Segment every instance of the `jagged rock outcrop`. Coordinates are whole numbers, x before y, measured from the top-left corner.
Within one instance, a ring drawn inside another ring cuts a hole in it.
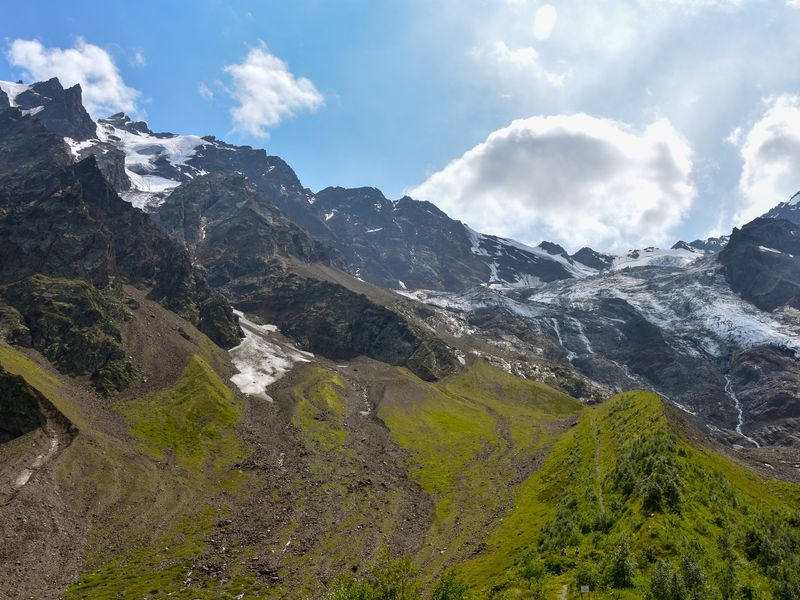
[[[19,109],[33,115],[38,119],[50,130],[64,137],[68,137],[78,141],[88,140],[96,137],[96,125],[84,107],[82,101],[82,88],[77,84],[65,90],[57,78],[51,78],[50,80],[34,83],[15,97],[14,102]]]
[[[121,360],[113,342],[116,338],[113,311],[92,309],[98,321],[87,329],[72,322],[81,315],[60,311],[56,300],[51,312],[57,325],[47,321],[32,328],[36,305],[47,306],[47,286],[54,286],[60,294],[66,294],[59,283],[70,282],[65,303],[84,308],[96,305],[85,285],[104,294],[119,294],[117,283],[124,281],[149,288],[151,297],[191,321],[222,347],[236,346],[242,334],[230,306],[193,270],[188,253],[163,234],[147,215],[121,199],[99,171],[93,156],[73,166],[61,137],[47,130],[40,121],[13,108],[0,113],[0,157],[13,157],[0,168],[0,185],[8,184],[9,192],[0,215],[0,284],[9,284],[4,295],[25,321],[32,345],[51,358],[64,371],[73,374],[90,374],[97,388],[105,392],[122,387],[132,379],[128,368],[112,366]],[[38,274],[49,278],[47,285],[36,283]],[[6,326],[19,339],[19,328]],[[18,287],[20,282],[27,282],[24,295]]]
[[[0,297],[21,315],[29,344],[53,362],[62,372],[75,376],[89,376],[95,388],[102,393],[109,393],[123,389],[135,381],[138,375],[126,356],[117,324],[127,318],[114,290],[100,291],[94,286],[79,279],[51,278],[40,274],[0,287]]]
[[[0,211],[32,201],[54,191],[58,182],[53,180],[53,175],[68,168],[73,161],[65,142],[31,117],[23,115],[19,110],[13,108],[0,112]]]
[[[345,258],[349,271],[368,281],[389,288],[407,287],[429,289],[463,289],[487,281],[490,269],[481,258],[472,252],[472,243],[463,224],[450,218],[431,203],[415,201],[407,196],[391,202],[376,188],[351,188],[329,187],[315,194],[314,210],[324,219],[330,233],[321,237],[324,242],[338,249]]]
[[[39,407],[39,400],[40,396],[22,377],[9,373],[0,366],[0,443],[19,437],[44,425],[46,420]]]
[[[573,260],[595,270],[600,271],[610,268],[614,261],[614,257],[606,254],[600,253],[588,247],[584,247],[571,256]]]
[[[725,268],[727,277],[732,289],[763,310],[770,311],[788,304],[796,307],[800,306],[800,226],[785,219],[759,218],[739,229],[735,228],[725,249],[720,253],[719,258]]]
[[[205,269],[212,285],[223,285],[239,277],[266,275],[275,257],[293,257],[306,262],[328,262],[333,253],[285,216],[269,199],[267,195],[242,175],[234,173],[216,173],[199,177],[177,188],[153,214],[155,221],[169,235],[187,248],[194,263]]]

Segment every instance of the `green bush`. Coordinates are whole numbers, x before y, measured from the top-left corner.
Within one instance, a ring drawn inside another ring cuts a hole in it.
[[[466,598],[467,588],[465,584],[458,579],[454,571],[448,570],[442,575],[440,579],[434,587],[431,596],[431,600],[463,600]]]
[[[627,542],[623,542],[614,548],[613,552],[605,559],[603,569],[605,576],[605,581],[609,587],[618,588],[626,588],[633,587],[633,579],[635,574],[636,564],[631,555],[630,547]]]
[[[648,599],[653,600],[683,600],[683,583],[679,575],[668,560],[659,560],[654,567],[650,582]]]
[[[668,435],[662,432],[653,432],[637,436],[623,449],[611,474],[611,480],[616,490],[626,498],[635,494],[641,498],[645,510],[655,512],[664,510],[668,508],[676,511],[680,510],[682,484],[676,459],[677,454],[674,440]]]
[[[410,557],[406,556],[393,560],[388,549],[383,549],[379,554],[376,564],[370,569],[366,578],[362,580],[349,576],[338,579],[334,584],[327,596],[328,600],[412,600],[420,598],[420,585],[417,579],[420,571],[413,567]],[[442,598],[451,598],[450,595]],[[453,595],[452,598],[460,598]]]
[[[578,588],[583,585],[588,585],[592,589],[597,589],[601,583],[601,578],[597,568],[590,561],[582,561],[575,571],[575,583]]]

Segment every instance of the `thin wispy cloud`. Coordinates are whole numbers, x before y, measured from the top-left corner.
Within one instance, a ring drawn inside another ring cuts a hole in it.
[[[201,97],[205,100],[209,101],[213,100],[215,95],[213,91],[205,82],[201,82],[198,88],[198,92]]]

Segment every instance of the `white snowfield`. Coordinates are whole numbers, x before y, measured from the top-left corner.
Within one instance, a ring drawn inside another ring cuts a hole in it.
[[[187,161],[193,156],[199,147],[208,143],[199,136],[187,135],[156,136],[143,132],[132,132],[116,128],[111,123],[101,122],[97,128],[99,141],[113,143],[125,153],[125,170],[132,183],[133,191],[157,193],[170,191],[182,183],[178,180],[147,173],[156,170],[155,161],[164,157],[174,167],[185,166]]]
[[[664,250],[651,247],[639,250],[632,250],[625,254],[616,255],[610,269],[615,271],[629,268],[649,266],[654,266],[684,268],[703,256],[703,253],[680,248],[681,249],[668,249]]]
[[[11,106],[16,108],[16,97],[21,93],[29,89],[30,85],[16,83],[5,81],[0,81],[0,88],[7,94]]]
[[[246,336],[240,344],[229,351],[233,363],[239,372],[230,379],[245,394],[272,402],[272,398],[266,392],[267,387],[284,376],[296,363],[311,362],[313,354],[301,351],[286,343],[281,342],[276,335],[278,331],[274,325],[259,325],[251,321],[241,311],[234,311]]]
[[[569,260],[563,256],[550,254],[542,248],[529,246],[511,239],[484,235],[465,225],[465,230],[472,244],[472,253],[478,256],[501,259],[505,255],[519,251],[529,256],[532,262],[550,261],[558,263],[576,280],[594,276],[602,272],[573,260]],[[613,261],[608,270],[615,271],[639,267],[656,267],[685,268],[704,256],[703,252],[684,248],[672,249],[649,248],[632,250],[624,254],[613,255]],[[489,286],[496,289],[544,287],[545,283],[535,276],[520,274],[515,281],[507,281],[498,276],[498,260],[488,263],[490,270]],[[491,246],[498,244],[502,247],[495,251]]]
[[[708,270],[712,265],[703,263],[680,272],[668,272],[643,278],[620,271],[581,281],[561,282],[533,292],[528,298],[530,302],[546,304],[592,312],[596,301],[606,298],[617,298],[625,300],[645,318],[670,336],[694,340],[702,351],[712,356],[724,356],[727,347],[746,348],[770,345],[800,352],[800,322],[788,314],[763,312],[734,293],[726,283],[723,274]]]
[[[791,311],[764,312],[741,298],[730,289],[722,273],[716,272],[714,258],[709,258],[690,267],[677,271],[670,269],[650,269],[646,276],[634,271],[622,270],[602,273],[593,277],[554,282],[522,294],[481,287],[462,293],[454,293],[418,290],[397,292],[402,295],[445,310],[461,321],[468,312],[487,307],[499,308],[537,324],[539,331],[552,333],[557,340],[566,326],[580,343],[564,350],[571,354],[588,355],[594,352],[585,330],[615,326],[598,312],[599,303],[607,299],[623,299],[646,319],[661,329],[667,338],[675,341],[690,351],[714,357],[725,357],[732,348],[744,349],[761,346],[775,346],[800,354],[800,319]],[[553,324],[554,316],[561,321],[558,332]]]

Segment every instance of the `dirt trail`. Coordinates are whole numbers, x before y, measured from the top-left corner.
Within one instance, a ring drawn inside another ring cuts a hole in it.
[[[595,466],[598,485],[598,499],[601,513],[605,513],[605,509],[602,485],[602,476],[600,464],[600,458],[601,446],[598,434],[591,414],[589,415],[590,421],[590,426],[591,428],[596,450],[595,455]]]
[[[567,600],[567,589],[568,591],[567,585],[562,585],[561,593],[561,597],[560,595],[561,600]]]

